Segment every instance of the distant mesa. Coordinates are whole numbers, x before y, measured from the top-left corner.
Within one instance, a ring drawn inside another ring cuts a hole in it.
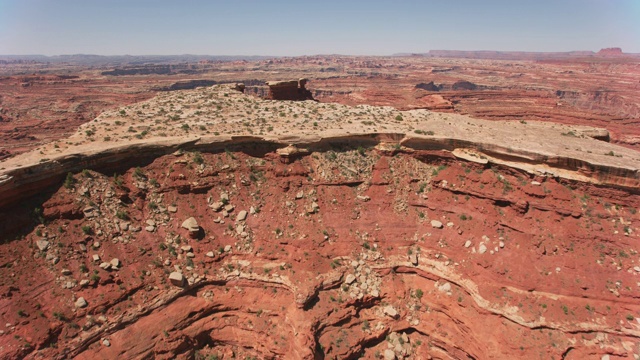
[[[441,90],[442,89],[442,85],[437,85],[432,81],[428,83],[420,83],[415,86],[415,88],[424,90],[428,91],[432,91],[436,92]]]
[[[477,85],[468,81],[461,80],[456,82],[452,85],[452,89],[455,90],[475,90],[477,89]]]
[[[617,47],[613,47],[611,48],[604,48],[599,51],[598,50],[597,56],[613,57],[618,56],[623,56],[624,54],[621,48]]]
[[[479,90],[484,89],[487,87],[477,85],[471,82],[463,80],[459,80],[452,84],[436,84],[432,81],[428,83],[423,82],[416,84],[414,88],[432,92],[458,90]]]
[[[166,91],[187,90],[194,89],[200,87],[207,87],[212,86],[218,84],[218,82],[214,80],[200,79],[190,80],[179,81],[169,85],[165,86],[159,86],[154,88],[154,90],[161,91]]]
[[[269,88],[268,93],[265,99],[270,100],[289,100],[294,101],[315,100],[310,91],[305,88],[308,79],[302,78],[298,80],[284,81],[270,81],[266,83]]]

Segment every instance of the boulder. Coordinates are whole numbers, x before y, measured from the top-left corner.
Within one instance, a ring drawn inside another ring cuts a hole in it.
[[[244,221],[247,217],[247,211],[245,210],[243,210],[239,212],[236,218],[237,221]]]
[[[219,201],[211,204],[210,206],[212,209],[213,210],[217,212],[221,211],[224,206],[224,203]]]
[[[431,220],[431,226],[434,228],[442,229],[443,227],[443,223],[437,220]]]
[[[196,219],[194,217],[190,217],[183,222],[181,226],[189,231],[189,236],[194,237],[199,233],[200,229]]]
[[[112,268],[119,268],[121,265],[121,263],[119,259],[117,258],[113,258],[110,262]]]
[[[451,284],[448,282],[446,282],[438,286],[438,290],[442,292],[449,293],[451,290]]]
[[[384,352],[383,357],[384,355],[384,360],[395,360],[396,358],[396,356],[393,350],[389,349],[386,349]]]
[[[383,309],[384,314],[392,318],[397,318],[398,314],[397,310],[392,306],[390,304]]]
[[[83,214],[85,218],[90,218],[94,216],[95,216],[94,211],[96,210],[94,207],[90,206],[83,208]]]
[[[86,300],[82,297],[80,297],[76,300],[75,305],[75,307],[78,308],[84,308],[88,306],[88,304]]]
[[[487,248],[485,244],[483,243],[481,243],[478,250],[479,254],[484,254],[487,250]]]
[[[45,251],[48,249],[49,245],[49,241],[45,240],[38,240],[36,243],[37,246],[40,251]]]
[[[354,275],[352,274],[348,274],[345,279],[345,283],[348,284],[352,284],[356,279]]]
[[[185,280],[183,275],[179,272],[171,272],[169,276],[170,283],[176,286],[183,287],[185,283]]]

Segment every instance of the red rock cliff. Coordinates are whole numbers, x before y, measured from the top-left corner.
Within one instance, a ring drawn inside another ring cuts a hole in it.
[[[271,100],[291,100],[295,101],[314,100],[310,91],[305,88],[307,79],[301,78],[303,79],[288,81],[271,81],[267,82],[269,89],[266,99]]]

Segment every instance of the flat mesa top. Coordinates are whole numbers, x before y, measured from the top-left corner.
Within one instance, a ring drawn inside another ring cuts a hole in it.
[[[331,103],[279,101],[264,100],[241,93],[226,85],[217,85],[212,87],[163,93],[149,100],[102,113],[94,120],[79,127],[77,131],[67,138],[44,145],[32,151],[0,162],[0,173],[76,154],[88,154],[131,146],[154,146],[173,145],[191,141],[213,142],[227,140],[235,136],[254,136],[268,141],[301,144],[317,141],[323,138],[378,133],[405,134],[405,140],[410,138],[439,140],[452,139],[462,143],[469,142],[486,149],[499,148],[523,154],[534,154],[545,157],[566,157],[594,164],[633,170],[640,170],[640,152],[591,138],[591,134],[606,132],[602,129],[540,122],[481,120],[462,115],[439,113],[423,110],[398,111],[394,108],[364,105],[350,106]]]

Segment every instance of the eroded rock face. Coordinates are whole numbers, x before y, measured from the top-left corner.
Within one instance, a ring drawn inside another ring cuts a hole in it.
[[[285,163],[275,150],[252,156],[244,152],[200,153],[199,164],[190,153],[165,155],[138,169],[133,168],[116,178],[95,172],[74,174],[74,188],[60,187],[42,207],[55,216],[26,233],[23,240],[3,239],[0,250],[0,272],[3,310],[0,314],[2,358],[173,358],[202,356],[301,359],[330,358],[506,358],[560,358],[568,352],[577,358],[613,356],[633,358],[640,335],[634,322],[640,314],[638,276],[639,195],[621,189],[538,175],[491,163],[467,161],[442,150],[388,149],[382,146],[364,149],[337,146],[311,151]],[[201,239],[189,239],[181,223],[192,216],[206,235]],[[239,213],[253,208],[244,220],[221,215],[227,205],[234,205]],[[95,208],[81,218],[61,209],[73,204],[77,209]],[[151,220],[156,228],[154,232],[138,231]],[[209,205],[218,200],[225,203],[218,213]],[[45,237],[50,246],[36,246]],[[92,251],[80,251],[80,243]]]
[[[314,100],[310,91],[305,88],[307,81],[307,79],[302,78],[298,80],[286,81],[270,81],[266,83],[269,89],[266,99],[271,100],[291,100],[295,101],[310,100]]]

